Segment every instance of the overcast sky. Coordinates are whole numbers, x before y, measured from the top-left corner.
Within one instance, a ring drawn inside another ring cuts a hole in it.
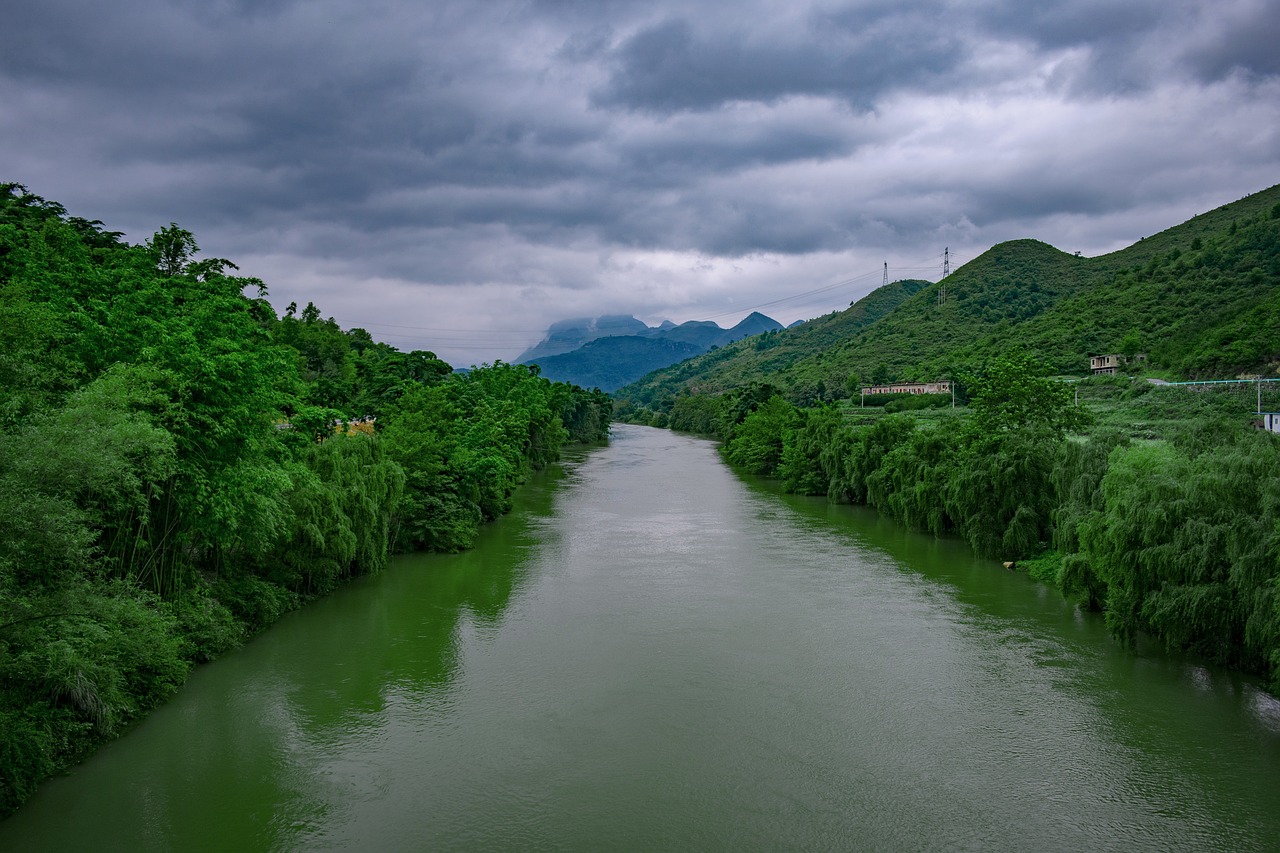
[[[1280,181],[1280,4],[1272,0],[974,0],[681,0],[466,0],[169,0],[8,0],[0,27],[0,176],[140,242],[172,220],[195,232],[204,254],[229,258],[267,283],[276,308],[311,300],[345,327],[360,326],[401,349],[428,348],[457,365],[513,358],[559,318],[629,312],[648,322],[712,319],[728,326],[756,307],[786,324],[841,308],[879,284],[886,261],[892,278],[938,278],[945,247],[957,265],[1003,240],[1032,237],[1088,255],[1109,251]]]

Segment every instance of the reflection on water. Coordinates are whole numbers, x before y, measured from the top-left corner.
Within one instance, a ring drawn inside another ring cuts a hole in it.
[[[519,497],[513,516],[484,530],[475,549],[464,554],[403,556],[379,577],[358,580],[349,587],[288,617],[249,645],[196,672],[181,694],[121,741],[109,745],[67,778],[51,781],[29,805],[0,827],[0,849],[76,849],[92,838],[97,849],[281,849],[326,826],[350,803],[375,796],[391,780],[359,755],[382,737],[396,702],[410,701],[448,709],[458,670],[460,637],[493,631],[525,578],[528,551],[555,534],[543,525],[564,470],[540,475]]]
[[[1051,590],[974,555],[959,542],[910,533],[865,510],[780,494],[774,484],[734,477],[707,442],[644,428],[622,427],[612,446],[580,455],[522,493],[514,514],[486,530],[473,552],[410,558],[290,617],[249,646],[198,672],[175,700],[126,737],[44,791],[0,829],[0,849],[255,850],[965,849],[1267,850],[1280,830],[1280,712],[1251,680],[1152,649],[1125,650],[1109,639],[1099,618],[1078,612]]]

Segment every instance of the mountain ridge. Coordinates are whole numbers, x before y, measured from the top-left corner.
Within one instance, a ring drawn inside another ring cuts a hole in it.
[[[1195,379],[1280,370],[1280,184],[1202,214],[1115,251],[1088,259],[1029,238],[995,245],[938,282],[923,282],[904,294],[897,282],[876,290],[846,310],[756,342],[741,342],[655,372],[619,390],[618,396],[643,407],[665,407],[679,392],[716,393],[760,381],[776,384],[796,403],[842,395],[851,377],[865,385],[872,377],[923,381],[956,376],[1015,346],[1026,348],[1059,374],[1087,375],[1089,355],[1117,352],[1126,344],[1150,353],[1152,366]],[[868,302],[896,302],[873,318],[859,318]],[[810,326],[824,326],[832,333],[820,338]]]
[[[584,387],[596,387],[610,392],[652,371],[751,336],[782,329],[780,323],[758,312],[752,312],[731,328],[725,329],[712,321],[690,321],[677,325],[668,320],[655,327],[649,327],[633,317],[618,315],[596,318],[609,323],[577,319],[557,322],[550,327],[547,338],[521,356],[517,363],[536,364],[544,376],[555,381],[570,381]],[[615,330],[635,327],[628,320],[641,325],[644,330],[633,334],[600,334],[569,350],[552,351],[576,335],[601,329]]]

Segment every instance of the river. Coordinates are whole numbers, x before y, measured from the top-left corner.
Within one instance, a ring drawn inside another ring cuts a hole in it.
[[[0,850],[1123,850],[1274,851],[1280,843],[1280,705],[1250,679],[1150,649],[1127,650],[1109,638],[1100,619],[1067,605],[1057,593],[949,541],[905,531],[868,511],[780,494],[774,486],[734,476],[709,441],[622,425],[610,446],[578,454],[521,491],[514,513],[486,529],[475,549],[462,555],[413,555],[290,616],[240,650],[198,670],[173,700],[66,776],[53,780],[0,828]]]

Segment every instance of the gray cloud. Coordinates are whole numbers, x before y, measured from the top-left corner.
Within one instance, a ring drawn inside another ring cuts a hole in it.
[[[632,311],[651,320],[726,314],[870,271],[869,288],[887,259],[909,273],[947,245],[971,256],[1002,239],[1031,236],[1089,252],[1103,251],[1274,182],[1280,160],[1280,18],[1268,0],[1021,3],[875,0],[785,3],[774,0],[453,2],[314,0],[307,2],[19,1],[0,28],[0,155],[11,179],[140,240],[173,219],[194,230],[204,249],[267,279],[277,302],[316,300],[326,314],[464,362],[515,355],[550,321],[572,314]],[[836,308],[857,293],[833,292],[826,306],[802,298],[771,309],[786,321]]]
[[[1246,2],[1226,3],[1216,9],[1214,18],[1185,52],[1190,68],[1204,80],[1219,80],[1239,72],[1254,80],[1280,77],[1280,8],[1266,0],[1246,0]]]
[[[1166,0],[1131,0],[1122,4],[1103,0],[1078,0],[1074,3],[1036,4],[1019,3],[1015,0],[1001,0],[983,6],[979,16],[991,29],[993,33],[1028,39],[1043,48],[1054,49],[1083,46],[1100,53],[1114,52],[1126,45],[1131,45],[1156,32],[1167,17],[1180,14],[1179,3]]]
[[[714,109],[734,100],[773,103],[788,96],[806,95],[841,99],[861,109],[870,109],[886,90],[922,85],[946,85],[946,75],[964,60],[965,47],[957,38],[920,27],[924,22],[915,14],[892,17],[883,14],[872,17],[848,12],[808,21],[800,32],[780,33],[771,28],[753,31],[742,28],[717,29],[707,34],[698,33],[684,17],[670,18],[633,34],[613,52],[610,80],[594,97],[595,104],[662,113]]]

